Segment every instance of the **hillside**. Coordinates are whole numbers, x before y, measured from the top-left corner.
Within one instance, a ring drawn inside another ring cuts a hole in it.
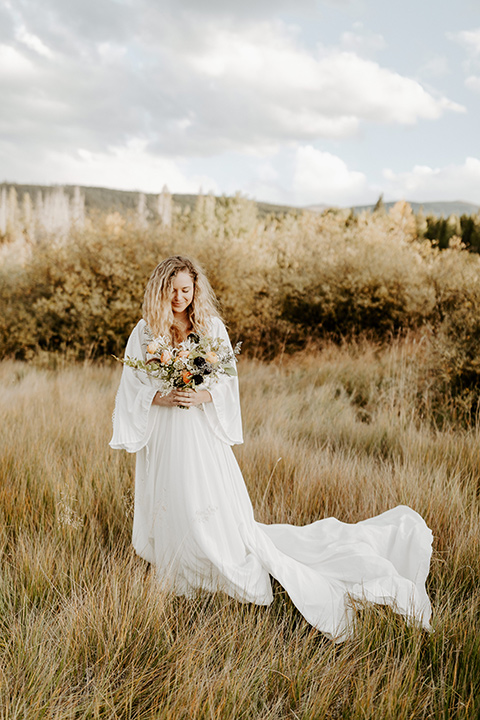
[[[128,191],[99,187],[79,186],[85,198],[85,209],[99,211],[103,213],[119,211],[123,212],[137,209],[139,193],[138,191]],[[20,184],[3,182],[0,186],[0,192],[4,187],[8,190],[13,187],[17,191],[18,200],[22,202],[23,197],[27,192],[34,201],[39,190],[43,194],[55,186]],[[260,217],[269,214],[280,215],[291,211],[295,212],[300,209],[289,206],[284,206],[261,202],[256,202]],[[173,201],[183,209],[187,207],[193,210],[198,196],[190,194],[172,194]],[[147,207],[152,210],[156,204],[158,195],[145,193]],[[62,187],[66,195],[72,199],[75,185],[63,185]]]
[[[473,215],[478,213],[480,209],[478,205],[462,201],[425,202],[421,203],[408,201],[415,215],[422,209],[425,215],[433,215],[439,217],[447,217],[451,215]],[[365,210],[372,211],[376,205],[371,205],[355,206],[354,209],[357,213]],[[386,209],[388,210],[395,205],[394,201],[384,203]]]
[[[135,210],[138,205],[138,192],[111,189],[100,187],[90,187],[80,186],[85,198],[85,209],[107,212]],[[472,215],[479,212],[479,206],[463,201],[452,201],[448,202],[427,202],[423,203],[409,202],[413,210],[417,214],[422,208],[425,215],[442,216],[447,217],[453,214],[458,215]],[[323,204],[310,205],[304,208],[256,201],[258,212],[261,217],[268,214],[281,215],[290,212],[297,212],[305,209],[317,212],[322,212],[330,206]],[[33,200],[36,196],[38,191],[44,193],[52,188],[52,186],[21,184],[0,182],[0,189],[15,187],[20,202],[27,191]],[[182,208],[195,206],[197,195],[189,194],[173,194],[173,201]],[[155,207],[157,195],[145,193],[147,207],[151,208]],[[352,208],[355,212],[373,211],[375,204],[356,206]],[[63,188],[66,194],[73,198],[74,186],[66,184]],[[388,211],[396,202],[392,201],[383,203]]]

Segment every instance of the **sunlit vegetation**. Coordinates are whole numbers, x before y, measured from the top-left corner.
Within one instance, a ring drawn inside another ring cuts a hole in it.
[[[347,211],[301,212],[259,217],[255,203],[240,196],[233,198],[197,197],[194,208],[177,206],[167,191],[156,198],[157,214],[153,217],[144,198],[133,213],[83,214],[75,225],[73,209],[81,204],[81,196],[73,194],[62,206],[72,221],[64,233],[49,232],[4,243],[0,272],[0,356],[30,360],[40,352],[55,353],[71,359],[98,358],[121,354],[130,331],[140,316],[144,285],[157,262],[169,254],[183,253],[193,256],[205,266],[234,340],[242,340],[245,355],[267,359],[309,347],[319,347],[327,340],[342,342],[362,336],[383,344],[413,331],[428,348],[419,393],[429,388],[430,401],[437,404],[436,419],[441,423],[447,415],[467,424],[475,422],[478,411],[480,372],[480,254],[467,252],[459,234],[449,234],[448,247],[442,250],[428,235],[424,217],[414,215],[408,203],[398,203],[387,212],[381,205],[372,213],[355,214]]]
[[[74,718],[268,720],[327,718],[464,719],[480,716],[480,510],[478,500],[480,473],[480,255],[464,242],[466,230],[474,237],[479,220],[447,219],[433,238],[432,223],[405,203],[361,213],[333,210],[318,213],[259,209],[250,199],[201,196],[181,205],[166,191],[157,197],[129,198],[133,206],[94,213],[81,192],[58,193],[34,202],[7,195],[0,216],[0,363],[2,432],[0,436],[0,546],[3,560],[0,582],[0,719]],[[113,402],[120,370],[110,354],[120,355],[140,312],[145,281],[160,259],[181,252],[202,262],[216,292],[233,341],[243,340],[240,378],[246,443],[235,450],[259,521],[302,524],[333,515],[350,523],[407,503],[423,515],[436,537],[428,588],[434,606],[433,633],[423,632],[382,607],[358,609],[355,638],[334,646],[303,620],[277,584],[271,608],[242,605],[220,593],[189,600],[169,596],[131,546],[134,457],[108,449]]]
[[[474,718],[480,713],[480,513],[478,503],[480,472],[480,438],[478,430],[450,426],[439,431],[418,408],[417,386],[425,347],[411,339],[382,348],[365,342],[341,348],[331,344],[322,351],[269,362],[243,359],[239,367],[246,443],[236,450],[259,521],[304,523],[331,515],[352,523],[404,502],[422,514],[434,532],[434,552],[428,587],[434,609],[432,634],[408,625],[385,607],[359,609],[355,638],[335,646],[304,621],[278,585],[270,608],[241,604],[221,594],[202,594],[190,601],[168,595],[130,545],[134,457],[108,448],[110,417],[120,368],[96,364],[48,366],[52,357],[27,363],[6,361],[0,366],[2,427],[0,457],[2,575],[0,581],[1,718],[142,718],[228,719],[249,718],[392,718],[396,720]]]

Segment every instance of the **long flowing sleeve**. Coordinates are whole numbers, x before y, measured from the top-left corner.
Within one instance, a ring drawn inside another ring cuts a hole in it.
[[[230,445],[243,443],[243,439],[238,380],[237,376],[225,376],[208,388],[212,398],[212,402],[203,404],[205,414],[212,431],[222,441]],[[217,318],[212,318],[212,335],[223,339],[231,350],[231,345],[229,337],[223,322]]]
[[[152,409],[152,401],[158,389],[149,384],[148,378],[141,380],[141,374],[133,369],[124,365],[119,388],[116,397],[113,419],[113,435],[109,444],[112,449],[124,449],[131,453],[135,453],[146,445],[150,437],[153,426],[154,416]],[[142,318],[133,330],[128,341],[125,352],[125,357],[132,357],[145,360],[144,341],[144,332],[145,322]]]

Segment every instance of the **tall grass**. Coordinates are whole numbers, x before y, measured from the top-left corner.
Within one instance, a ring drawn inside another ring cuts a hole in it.
[[[428,398],[419,404],[418,375],[424,349],[416,342],[402,342],[383,349],[367,344],[325,348],[322,352],[265,363],[244,359],[239,366],[246,442],[236,451],[259,521],[304,523],[332,515],[351,523],[405,502],[423,515],[436,536],[429,588],[434,606],[433,633],[423,632],[382,607],[359,608],[355,639],[333,645],[301,618],[281,587],[275,584],[274,603],[268,608],[239,603],[221,594],[199,594],[193,601],[174,597],[159,588],[154,573],[130,548],[134,457],[109,450],[110,420],[119,367],[84,365],[52,367],[7,361],[0,365],[2,426],[0,471],[2,571],[0,581],[1,720],[49,718],[230,719],[394,718],[399,720],[473,718],[480,715],[480,536],[478,491],[480,475],[480,431],[449,426],[434,430],[428,414]]]

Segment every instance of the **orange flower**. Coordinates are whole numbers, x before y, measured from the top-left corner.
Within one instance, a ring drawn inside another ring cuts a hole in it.
[[[171,361],[172,357],[172,355],[169,351],[165,350],[161,354],[160,358],[160,362],[163,364],[167,364]]]
[[[179,352],[178,351],[177,357],[182,358],[187,358],[189,355],[189,351],[187,350],[183,350]]]
[[[209,363],[213,364],[217,362],[218,361],[218,357],[216,353],[212,351],[211,351],[206,354],[205,358]]]
[[[183,383],[188,384],[192,376],[192,373],[187,370],[184,370],[182,374]]]

